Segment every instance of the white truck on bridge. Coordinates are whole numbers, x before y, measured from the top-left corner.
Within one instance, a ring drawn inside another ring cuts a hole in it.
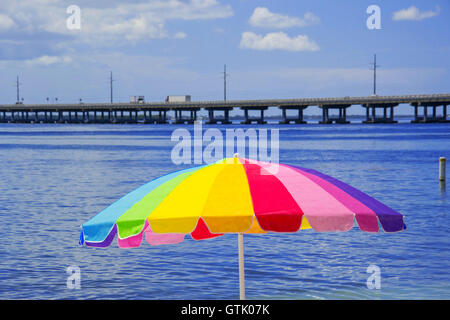
[[[130,103],[145,103],[145,101],[144,96],[130,96]]]
[[[168,102],[190,102],[191,100],[191,96],[189,95],[184,95],[180,96],[167,96],[165,101]]]

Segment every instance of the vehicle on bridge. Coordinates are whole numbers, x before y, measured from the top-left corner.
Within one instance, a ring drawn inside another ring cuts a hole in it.
[[[181,96],[167,96],[165,102],[190,102],[191,100],[191,96],[189,95],[183,95]]]
[[[130,96],[130,103],[145,103],[144,96]]]

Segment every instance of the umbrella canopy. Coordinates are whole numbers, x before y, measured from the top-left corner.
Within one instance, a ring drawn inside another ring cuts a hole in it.
[[[80,242],[86,246],[101,247],[109,246],[117,233],[119,247],[135,247],[140,245],[144,236],[150,244],[155,245],[181,242],[186,234],[190,234],[194,240],[206,239],[230,233],[298,232],[298,230],[311,228],[319,232],[349,231],[356,224],[364,232],[378,232],[381,228],[386,232],[396,232],[404,229],[403,215],[356,189],[338,180],[314,170],[281,164],[277,165],[269,163],[239,158],[227,158],[213,164],[179,171],[161,177],[133,191],[111,205],[82,225]]]
[[[386,232],[397,232],[405,229],[403,215],[347,184],[317,171],[289,165],[268,163],[235,157],[227,158],[212,164],[179,171],[161,177],[146,184],[121,198],[82,225],[80,244],[93,247],[105,247],[110,245],[117,234],[119,248],[139,247],[144,238],[151,245],[180,243],[188,233],[195,240],[209,239],[228,233],[239,233],[240,257],[242,257],[242,233],[293,232],[311,228],[319,232],[331,232],[348,231],[356,225],[364,232],[378,232],[381,228]],[[240,273],[243,280],[243,261]]]

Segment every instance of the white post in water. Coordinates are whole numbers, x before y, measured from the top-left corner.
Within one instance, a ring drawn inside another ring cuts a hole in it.
[[[244,252],[243,237],[243,233],[239,233],[238,236],[239,259],[239,276],[240,296],[240,300],[245,300],[245,291],[244,262]]]
[[[446,179],[446,158],[444,157],[440,157],[439,162],[439,181],[445,181]]]

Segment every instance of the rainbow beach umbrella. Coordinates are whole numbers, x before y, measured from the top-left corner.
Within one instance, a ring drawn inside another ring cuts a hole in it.
[[[403,215],[356,189],[338,180],[317,171],[289,165],[263,162],[236,157],[224,159],[215,163],[170,173],[146,184],[126,195],[99,213],[81,226],[80,244],[92,247],[108,247],[117,235],[118,247],[129,248],[140,246],[144,238],[151,245],[174,244],[182,242],[188,233],[195,241],[217,237],[227,233],[238,233],[240,293],[240,298],[245,299],[243,248],[243,234],[261,234],[271,232],[284,232],[291,233],[311,228],[318,232],[339,232],[348,231],[356,225],[364,232],[396,232],[406,229],[404,222]]]

